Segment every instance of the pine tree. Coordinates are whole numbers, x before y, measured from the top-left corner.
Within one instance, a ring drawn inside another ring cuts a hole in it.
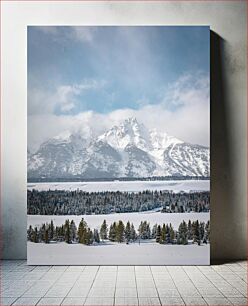
[[[32,226],[30,226],[29,229],[29,236],[28,234],[29,239],[31,242],[35,242],[35,243],[39,242],[38,235],[38,230],[36,226],[33,230]]]
[[[40,240],[44,242],[45,240],[45,234],[46,228],[46,224],[42,224],[42,225],[39,230],[39,232]]]
[[[148,224],[147,221],[141,221],[141,222],[138,229],[139,233],[139,237],[142,239],[150,239],[151,234],[149,222]]]
[[[83,218],[82,219],[79,224],[78,231],[78,237],[79,243],[86,244],[87,238],[87,224]]]
[[[169,232],[170,234],[170,243],[172,243],[173,245],[175,237],[175,232],[170,222]]]
[[[160,244],[164,244],[166,240],[166,228],[165,224],[163,224],[161,232],[161,234],[159,242]]]
[[[155,224],[152,229],[152,233],[151,236],[154,240],[156,238],[157,226],[157,224]]]
[[[53,220],[51,220],[50,227],[50,240],[53,240],[54,238],[54,227]]]
[[[64,240],[63,225],[61,226],[56,226],[56,234],[58,241],[63,241]]]
[[[124,231],[126,243],[127,242],[128,244],[131,238],[131,226],[129,220],[127,223]]]
[[[85,243],[87,245],[89,245],[93,243],[93,234],[91,230],[89,229],[91,228],[87,228],[86,232],[86,236]]]
[[[199,246],[201,242],[200,237],[199,221],[197,219],[194,223],[193,221],[192,227],[193,231],[193,240],[194,244],[196,242]]]
[[[188,239],[191,240],[193,239],[193,232],[191,220],[189,220],[188,223]]]
[[[60,234],[62,239],[64,240],[65,236],[65,229],[64,224],[62,224],[60,230]]]
[[[124,241],[124,230],[125,228],[123,222],[120,220],[117,225],[116,232],[116,241],[120,243]]]
[[[143,233],[144,229],[143,222],[142,220],[138,228],[139,238],[142,239],[143,239]]]
[[[115,221],[113,224],[111,224],[109,231],[109,240],[112,241],[116,241],[117,230],[117,226]]]
[[[49,233],[48,226],[45,230],[44,237],[44,241],[45,243],[49,243],[50,242],[49,239]]]
[[[48,229],[46,229],[45,232],[44,239],[45,243],[48,243],[49,241],[48,233]]]
[[[147,223],[146,221],[146,236],[147,238],[145,239],[150,239],[151,238],[151,234],[150,223]]]
[[[159,225],[157,226],[156,237],[156,242],[159,243],[161,238],[161,226]]]
[[[33,242],[38,243],[39,242],[38,229],[36,226],[33,232]]]
[[[131,230],[130,237],[132,241],[135,241],[137,238],[137,236],[134,225],[133,224],[132,222],[131,226]]]
[[[69,244],[70,242],[71,244],[71,239],[70,226],[70,222],[71,221],[67,220],[66,219],[64,227],[65,231],[65,237],[64,235],[65,239],[65,242]]]
[[[106,220],[104,220],[102,226],[101,224],[100,232],[100,236],[102,240],[104,240],[108,238],[108,230],[106,222]]]
[[[100,237],[97,229],[94,229],[94,234],[93,232],[94,240],[95,242],[100,243]]]
[[[170,229],[168,225],[169,224],[166,224],[165,229],[166,235],[165,239],[165,243],[167,244],[171,243],[170,233]]]
[[[203,240],[205,232],[205,223],[204,222],[200,222],[199,226],[200,240]]]
[[[70,240],[72,241],[76,241],[77,235],[77,230],[74,220],[71,220],[70,225]]]
[[[205,230],[206,240],[210,242],[210,221],[207,221],[206,225],[205,226]]]
[[[33,229],[31,225],[30,225],[28,230],[27,233],[27,237],[28,241],[32,241],[32,239]]]
[[[184,219],[182,223],[180,223],[178,231],[177,243],[179,244],[183,244],[184,245],[188,244],[187,227],[187,225],[185,221],[184,222]]]
[[[170,210],[171,212],[175,212],[175,205],[172,203],[170,206]]]
[[[58,241],[58,236],[57,227],[58,226],[54,227],[54,232],[52,241],[53,240],[54,241]]]

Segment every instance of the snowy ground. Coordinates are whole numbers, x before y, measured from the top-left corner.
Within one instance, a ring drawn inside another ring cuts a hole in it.
[[[210,252],[209,244],[200,246],[194,245],[181,246],[179,245],[161,245],[150,241],[139,244],[135,243],[127,245],[126,244],[108,243],[98,245],[88,246],[78,244],[54,243],[55,244],[34,243],[28,242],[28,264],[36,264],[49,265],[53,264],[62,265],[67,265],[71,264],[76,265],[130,265],[190,265],[194,264],[203,265],[209,264]],[[207,222],[210,218],[210,213],[162,213],[154,209],[153,211],[102,215],[88,215],[78,216],[68,215],[64,216],[28,215],[27,220],[28,225],[39,226],[43,223],[49,222],[53,220],[55,225],[62,225],[66,219],[74,220],[77,226],[83,217],[90,228],[99,228],[105,218],[108,225],[116,221],[122,220],[125,224],[128,220],[135,225],[136,231],[141,221],[148,221],[152,227],[155,224],[171,223],[176,230],[183,219],[187,222],[197,220]],[[93,182],[43,183],[28,183],[28,189],[47,190],[83,190],[88,192],[109,191],[121,191],[136,192],[146,190],[170,190],[174,192],[187,191],[209,191],[210,187],[209,180],[188,180],[186,181],[133,181]]]
[[[71,265],[69,264],[77,265],[208,265],[210,262],[210,249],[209,245],[184,245],[161,245],[154,242],[134,243],[128,245],[115,243],[107,243],[103,245],[95,245],[89,246],[78,244],[70,244],[62,243],[48,244],[28,242],[28,265]]]
[[[210,191],[210,180],[182,180],[168,181],[162,180],[160,181],[119,181],[97,182],[72,182],[32,183],[27,184],[29,190],[35,189],[40,191],[43,190],[78,190],[76,189],[83,190],[89,192],[112,191],[121,191],[136,192],[146,190],[170,190],[174,192],[178,192],[183,191],[187,192],[192,191]]]
[[[122,220],[125,224],[128,220],[135,225],[136,231],[141,221],[148,221],[152,227],[156,222],[157,224],[170,223],[177,229],[179,225],[183,220],[187,222],[190,220],[192,221],[197,220],[207,222],[210,218],[210,213],[164,213],[153,211],[148,211],[146,212],[140,212],[115,214],[99,215],[86,215],[80,216],[68,215],[64,216],[46,215],[28,215],[27,221],[28,225],[37,226],[39,227],[42,223],[51,222],[49,221],[53,220],[55,225],[60,225],[64,224],[66,219],[74,220],[77,226],[83,217],[87,223],[89,227],[99,229],[104,219],[105,219],[108,225],[116,221]]]

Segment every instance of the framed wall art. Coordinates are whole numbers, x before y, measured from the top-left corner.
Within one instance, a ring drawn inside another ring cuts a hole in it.
[[[27,235],[28,264],[55,265],[205,265],[210,264],[210,152],[209,148],[210,128],[210,30],[208,26],[28,26],[28,94]]]

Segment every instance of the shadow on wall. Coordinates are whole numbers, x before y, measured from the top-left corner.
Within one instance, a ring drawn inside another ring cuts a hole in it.
[[[240,258],[239,254],[244,254],[243,247],[239,246],[240,236],[239,228],[235,222],[235,206],[232,186],[235,179],[231,162],[231,147],[230,132],[229,115],[227,107],[227,98],[226,94],[224,66],[225,41],[217,34],[212,31],[210,33],[210,111],[211,131],[211,195],[211,264],[216,263],[223,263],[229,261],[228,258]]]

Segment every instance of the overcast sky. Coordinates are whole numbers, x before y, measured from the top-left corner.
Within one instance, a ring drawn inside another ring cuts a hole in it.
[[[128,117],[133,116],[150,128],[156,127],[160,130],[186,141],[205,145],[209,144],[209,27],[202,26],[180,27],[83,27],[33,27],[28,27],[28,146],[32,151],[37,149],[42,142],[66,130],[73,131],[79,130],[87,136],[91,130],[98,134]]]

